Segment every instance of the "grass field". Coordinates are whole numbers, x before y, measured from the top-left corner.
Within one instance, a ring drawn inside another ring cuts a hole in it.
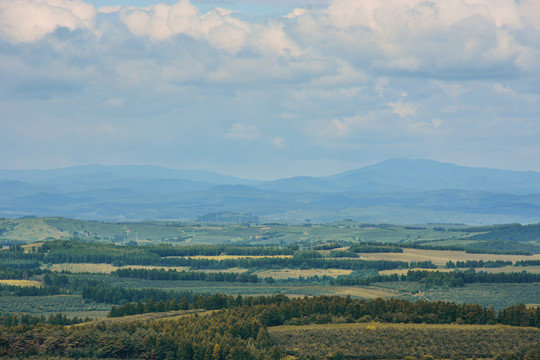
[[[334,286],[329,286],[327,289],[337,295],[357,297],[369,299],[394,297],[398,294],[393,291],[372,286],[368,287],[356,287]]]
[[[533,347],[540,340],[540,328],[522,328],[503,326],[460,325],[393,324],[367,323],[355,324],[317,324],[301,326],[286,326],[270,327],[268,331],[271,339],[280,349],[282,354],[290,356],[290,359],[314,357],[319,358],[328,358],[340,352],[347,359],[400,359],[410,356],[419,360],[428,355],[438,359],[462,359],[469,358],[490,359],[499,354],[509,352],[531,352]]]
[[[174,267],[152,266],[135,265],[131,265],[120,267],[114,266],[110,264],[79,263],[64,263],[60,264],[55,264],[43,265],[42,268],[57,272],[67,271],[73,273],[97,273],[108,274],[119,269],[125,268],[140,269],[173,269],[179,271],[188,271],[190,267]]]
[[[503,266],[505,267],[487,268],[477,268],[474,270],[478,272],[497,273],[505,273],[520,272],[524,271],[537,274],[540,273],[540,266]],[[457,269],[449,269],[444,268],[434,269],[427,269],[416,268],[412,269],[399,269],[385,270],[379,271],[379,275],[387,275],[396,274],[401,275],[406,274],[410,270],[434,271],[445,272],[451,272]],[[463,271],[468,269],[462,268],[457,270]]]
[[[33,218],[31,219],[0,219],[0,240],[14,240],[27,243],[45,240],[74,237],[91,238],[98,241],[109,242],[113,241],[118,243],[140,239],[156,242],[166,241],[181,244],[216,244],[233,242],[248,242],[252,244],[293,244],[299,241],[309,242],[314,241],[366,241],[389,242],[445,239],[451,241],[455,240],[456,235],[467,237],[467,233],[456,233],[452,231],[434,231],[435,226],[407,227],[392,225],[369,225],[351,222],[341,222],[322,225],[314,224],[307,226],[277,224],[269,225],[244,225],[232,224],[215,226],[164,221],[122,222],[111,222],[89,221],[61,218]],[[380,221],[385,222],[384,217]]]
[[[255,273],[260,277],[271,277],[275,279],[284,279],[304,277],[304,278],[311,277],[316,275],[320,277],[324,276],[328,276],[336,278],[341,275],[348,275],[352,273],[352,270],[338,269],[280,269],[276,270],[266,270]]]
[[[22,249],[23,247],[25,253],[28,253],[38,249],[45,243],[43,242],[36,242],[38,243],[34,243],[23,245],[22,244]]]
[[[69,237],[69,233],[62,231],[55,227],[48,224],[47,222],[48,218],[37,218],[33,219],[0,219],[0,227],[8,230],[2,235],[1,239],[10,239],[19,241],[32,242],[42,241],[42,240],[55,238],[56,239]]]
[[[42,283],[38,281],[30,280],[16,280],[0,279],[0,284],[10,285],[14,286],[25,287],[31,287],[29,286],[37,287],[41,287]]]
[[[431,261],[438,266],[443,266],[449,261],[454,261],[481,260],[485,261],[492,260],[497,260],[510,261],[514,262],[520,260],[540,260],[540,254],[535,254],[531,256],[521,255],[509,255],[487,254],[470,254],[463,251],[430,250],[412,249],[405,248],[402,253],[361,253],[362,259],[369,260],[381,260],[404,261],[408,262],[415,261]]]

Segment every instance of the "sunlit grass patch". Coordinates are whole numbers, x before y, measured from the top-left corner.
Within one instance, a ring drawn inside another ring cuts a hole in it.
[[[280,269],[276,270],[268,270],[262,271],[255,273],[260,277],[271,277],[275,279],[283,279],[305,277],[311,277],[316,275],[320,277],[325,276],[333,277],[335,278],[341,275],[350,275],[352,272],[352,270],[342,269]]]
[[[54,264],[42,266],[45,268],[52,271],[58,272],[67,271],[73,273],[102,273],[107,274],[112,272],[118,269],[118,268],[110,264],[104,264],[82,263],[64,263],[60,264]]]
[[[332,286],[327,288],[335,294],[344,296],[348,295],[352,296],[365,298],[369,299],[394,297],[396,293],[385,289],[381,289],[372,287],[358,287],[336,286]]]
[[[171,269],[179,271],[189,271],[190,268],[186,266],[171,267],[157,266],[133,265],[128,265],[120,267],[114,266],[110,264],[78,263],[65,263],[61,264],[56,264],[46,265],[42,267],[52,271],[58,272],[67,271],[73,273],[99,273],[108,274],[119,269],[125,268],[138,269],[164,269],[166,270]]]
[[[20,280],[2,279],[4,280],[0,280],[0,284],[15,286],[26,287],[41,287],[42,283],[38,281],[30,280]]]
[[[493,260],[491,261],[501,260],[514,262],[520,260],[540,260],[540,254],[535,254],[531,256],[523,255],[480,254],[470,254],[463,251],[433,250],[412,249],[404,248],[402,253],[359,253],[364,260],[380,260],[403,261],[407,262],[416,261],[431,261],[438,266],[444,266],[449,260],[454,262],[471,260],[478,261],[482,260],[485,261]]]
[[[29,253],[40,248],[44,243],[45,242],[37,242],[39,243],[34,243],[23,245],[22,244],[22,249],[23,247],[25,253]]]

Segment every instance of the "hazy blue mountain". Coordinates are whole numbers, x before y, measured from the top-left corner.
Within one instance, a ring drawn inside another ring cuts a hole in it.
[[[540,193],[540,173],[531,171],[523,172],[481,168],[466,167],[429,160],[415,160],[398,158],[389,160],[373,165],[323,178],[344,192],[393,192],[397,191],[412,192],[443,189],[477,190],[491,192],[504,192],[516,194],[531,194]]]
[[[270,181],[255,185],[258,188],[266,190],[283,192],[304,193],[313,192],[317,193],[334,192],[340,190],[333,184],[320,178],[304,176],[282,179]]]
[[[55,191],[52,188],[44,186],[39,186],[31,184],[26,183],[21,181],[9,180],[0,180],[0,201],[8,199],[15,197],[26,196],[42,192]]]
[[[376,164],[325,177],[296,177],[265,182],[255,186],[262,189],[283,192],[350,193],[416,192],[432,190],[449,189],[475,190],[491,192],[500,192],[516,194],[529,194],[540,193],[540,172],[524,172],[479,168],[466,167],[429,160],[415,160],[398,158],[389,160]]]
[[[130,166],[126,165],[116,166],[90,165],[77,166],[61,169],[39,170],[0,170],[0,179],[7,180],[16,180],[33,183],[71,183],[75,181],[80,181],[84,182],[109,179],[108,180],[121,178],[126,179],[179,179],[204,182],[218,184],[252,184],[257,182],[253,181],[229,176],[207,171],[195,170],[179,170],[171,169],[155,166]]]
[[[259,217],[262,222],[302,222],[308,218],[314,221],[331,221],[349,218],[360,221],[404,223],[457,222],[476,224],[514,222],[527,223],[538,222],[540,218],[540,173],[471,168],[427,160],[392,159],[378,164],[326,177],[297,177],[265,182],[257,182],[208,172],[173,170],[149,166],[82,166],[65,169],[28,171],[0,170],[0,217],[39,216],[61,216],[74,218],[102,220],[193,219],[205,214],[221,212],[249,213]]]

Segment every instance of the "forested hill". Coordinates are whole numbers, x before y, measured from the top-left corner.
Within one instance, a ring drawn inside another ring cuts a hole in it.
[[[527,225],[515,224],[510,224],[506,225],[503,225],[491,227],[479,227],[466,229],[467,231],[476,232],[483,232],[483,233],[474,235],[473,238],[479,240],[499,240],[503,239],[508,241],[523,242],[538,241],[540,238],[540,224],[531,224]]]
[[[540,173],[471,168],[427,160],[393,159],[381,163],[326,177],[313,177],[305,176],[267,181],[247,180],[208,172],[166,169],[157,167],[133,166],[88,166],[51,170],[0,170],[0,216],[12,218],[26,216],[59,216],[83,219],[116,221],[165,218],[192,220],[213,213],[231,213],[248,214],[259,217],[262,222],[303,222],[307,219],[319,222],[333,221],[345,218],[369,222],[410,223],[454,222],[475,224],[516,222],[523,223],[537,222],[540,217]]]

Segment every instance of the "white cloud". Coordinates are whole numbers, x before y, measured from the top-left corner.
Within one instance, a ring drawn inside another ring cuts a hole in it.
[[[517,3],[513,0],[474,0],[452,1],[399,0],[379,1],[336,0],[328,8],[308,13],[299,18],[311,18],[303,23],[305,27],[304,34],[308,40],[310,34],[322,40],[312,44],[320,51],[327,51],[337,50],[357,61],[367,61],[376,68],[390,70],[424,73],[437,76],[449,71],[469,72],[469,76],[477,76],[480,71],[496,66],[501,68],[515,66],[529,69],[531,61],[524,60],[530,55],[530,46],[522,44],[522,39],[517,35],[532,21],[522,14],[520,7],[534,7],[528,2]],[[533,17],[536,23],[540,23],[540,16],[537,12]]]
[[[279,149],[283,149],[287,148],[287,144],[286,144],[284,139],[281,137],[276,137],[272,139],[272,143],[274,147]]]
[[[13,42],[33,42],[52,32],[59,27],[65,27],[71,30],[80,29],[92,29],[94,25],[96,10],[93,5],[80,0],[3,0],[0,4],[0,34]]]
[[[261,134],[260,130],[256,126],[252,125],[245,125],[241,123],[234,123],[229,130],[224,136],[229,139],[239,140],[252,141],[260,138]]]
[[[496,83],[493,85],[494,91],[500,94],[514,94],[514,92],[511,88],[507,87],[500,83]]]
[[[97,10],[99,13],[108,14],[118,12],[121,8],[120,4],[115,6],[102,6],[97,9]]]
[[[253,41],[259,52],[264,54],[271,55],[276,54],[280,56],[291,56],[295,57],[301,55],[301,49],[290,39],[288,37],[284,30],[282,25],[278,23],[271,23],[265,26],[259,26],[254,29],[258,30],[253,35]]]
[[[401,117],[414,116],[416,113],[418,106],[415,104],[406,102],[398,101],[399,102],[387,103],[387,104],[392,110],[393,112]]]
[[[245,44],[246,36],[250,31],[250,25],[231,16],[233,12],[222,9],[215,9],[205,14],[199,14],[199,9],[187,0],[182,0],[171,6],[164,4],[153,5],[143,9],[125,8],[120,11],[122,21],[126,24],[130,31],[137,36],[147,36],[156,41],[163,41],[179,34],[184,34],[198,39],[205,40],[214,46],[232,53],[238,52]]]
[[[50,143],[62,144],[61,137],[70,137],[70,145],[88,142],[104,144],[108,154],[132,148],[136,138],[141,159],[161,158],[151,146],[164,151],[160,154],[178,154],[184,150],[198,149],[197,154],[218,153],[225,159],[235,159],[233,151],[248,151],[253,158],[269,159],[264,151],[282,156],[281,148],[309,162],[322,157],[353,163],[363,156],[359,146],[370,146],[372,154],[391,148],[378,157],[407,156],[409,147],[400,145],[415,143],[417,157],[429,142],[430,150],[445,142],[450,151],[464,144],[480,151],[489,143],[510,144],[516,148],[537,143],[540,133],[538,121],[540,98],[540,2],[533,0],[384,0],[317,0],[317,6],[293,10],[288,0],[276,0],[287,9],[271,16],[243,14],[235,9],[236,1],[226,3],[230,9],[218,8],[202,12],[188,0],[151,5],[146,7],[111,6],[98,8],[79,0],[0,0],[0,120],[0,125],[20,123],[20,133],[8,128],[0,132],[0,151],[35,147],[45,129],[65,129],[39,146],[45,150]],[[129,131],[129,141],[112,135]],[[48,120],[39,126],[32,119],[42,116]],[[49,158],[71,150],[63,148]],[[294,6],[302,7],[301,0],[294,0]]]
[[[307,11],[306,9],[300,8],[296,8],[288,14],[284,16],[284,18],[289,19],[293,19],[300,16],[304,15]]]

